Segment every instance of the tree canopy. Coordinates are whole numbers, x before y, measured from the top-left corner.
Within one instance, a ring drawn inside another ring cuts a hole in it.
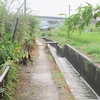
[[[100,17],[100,5],[96,4],[98,5],[95,7],[92,5],[86,2],[87,5],[85,6],[80,5],[76,10],[77,10],[77,13],[72,15],[67,18],[66,19],[64,25],[66,26],[67,30],[67,31],[74,32],[75,30],[79,30],[81,34],[82,29],[83,31],[84,29],[84,27],[89,25],[92,19],[97,19],[95,18]],[[97,27],[100,25],[100,21],[99,20],[96,24],[96,28]]]

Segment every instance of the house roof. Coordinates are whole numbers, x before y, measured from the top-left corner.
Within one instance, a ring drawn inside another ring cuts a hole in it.
[[[39,29],[47,29],[51,27],[49,26],[44,26]]]

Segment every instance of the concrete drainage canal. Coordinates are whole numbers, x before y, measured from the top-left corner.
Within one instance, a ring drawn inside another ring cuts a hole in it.
[[[99,95],[100,87],[99,89],[98,85],[99,83],[99,87],[100,85],[98,78],[100,74],[99,75],[99,70],[98,66],[96,66],[92,63],[90,59],[86,57],[83,56],[85,55],[82,55],[74,49],[68,46],[64,46],[64,48],[60,47],[57,43],[58,42],[51,41],[53,40],[43,39],[47,41],[46,42],[55,61],[61,71],[64,76],[66,82],[69,86],[73,95],[74,96],[76,100],[100,100],[100,93]],[[75,54],[72,52],[75,51]],[[82,57],[82,58],[80,57],[81,55]],[[77,58],[77,62],[76,60]],[[98,79],[98,82],[97,81]]]

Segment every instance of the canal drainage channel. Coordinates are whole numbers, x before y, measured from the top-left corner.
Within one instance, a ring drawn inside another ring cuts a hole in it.
[[[58,57],[57,50],[49,44],[47,44],[50,51],[55,61],[64,77],[66,82],[69,86],[72,93],[76,100],[100,100],[100,98],[95,92],[89,85],[80,75],[68,61],[66,58],[63,58],[59,56]]]

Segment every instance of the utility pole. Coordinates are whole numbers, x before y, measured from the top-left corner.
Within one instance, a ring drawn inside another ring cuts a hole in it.
[[[26,16],[26,0],[24,0],[24,16]]]
[[[69,17],[70,15],[70,9],[71,11],[70,7],[70,3],[69,6]]]
[[[68,7],[69,9],[68,11],[69,13],[68,17],[70,17],[70,3]],[[68,40],[70,37],[70,30],[68,28]]]

